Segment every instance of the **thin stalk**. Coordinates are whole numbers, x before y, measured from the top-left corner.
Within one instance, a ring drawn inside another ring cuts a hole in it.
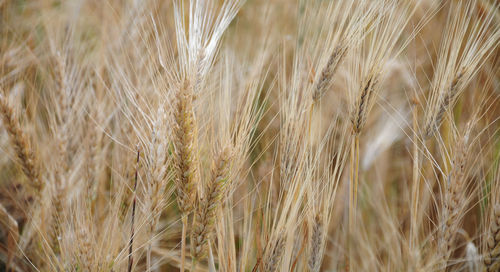
[[[147,254],[146,258],[147,272],[150,272],[151,270],[151,256],[152,246],[152,242],[150,242],[148,246],[146,256]]]
[[[303,238],[302,244],[297,255],[294,260],[291,267],[290,271],[296,271],[295,269],[299,260],[299,259],[303,253],[304,249],[305,250],[307,242],[307,235],[308,237],[307,230],[307,226],[306,224],[305,230],[306,232]]]
[[[416,244],[416,239],[418,235],[417,230],[417,216],[420,184],[419,183],[419,162],[418,139],[418,133],[417,135],[418,127],[418,110],[415,104],[412,111],[413,123],[412,121],[413,129],[413,171],[412,176],[413,180],[412,185],[412,202],[411,217],[410,246],[413,248]]]
[[[313,144],[312,143],[311,134],[311,128],[312,120],[314,109],[315,102],[314,104],[314,101],[311,105],[309,113],[308,131],[308,137],[309,143]]]
[[[188,221],[188,217],[186,214],[182,216],[182,227],[181,246],[181,268],[180,272],[184,272],[185,268],[185,258],[186,240],[186,236]]]
[[[137,157],[135,174],[133,192],[133,204],[132,208],[131,225],[131,235],[129,243],[129,249],[128,268],[128,272],[132,272],[133,260],[133,255],[132,257],[133,250],[134,230],[134,225],[136,206],[136,191],[138,176],[138,168],[140,156],[140,152],[138,148],[137,153]]]
[[[352,246],[352,235],[354,231],[356,220],[357,195],[358,191],[359,167],[359,133],[355,133],[354,138],[351,142],[350,170],[350,177],[351,177],[349,193],[349,225],[348,246],[348,263],[349,271],[353,271],[352,268],[352,263],[349,259],[352,259],[353,255]]]
[[[349,196],[349,230],[351,230],[354,225],[353,218],[354,220],[354,204],[353,206],[354,200],[354,168],[355,168],[354,164],[355,144],[353,140],[351,143],[350,169],[350,175]]]
[[[192,258],[191,267],[191,271],[195,271],[196,265],[196,258]]]
[[[346,260],[346,268],[348,271],[352,271],[352,263],[351,261],[353,256],[352,247],[352,236],[354,232],[354,198],[355,176],[354,172],[355,166],[355,141],[354,138],[351,142],[350,170],[350,174],[349,197],[349,222],[348,229],[347,246],[347,250],[348,254]]]
[[[359,177],[359,134],[356,134],[355,137],[355,170],[354,197],[354,210],[356,216],[357,202],[358,187]]]
[[[354,228],[355,221],[357,202],[358,185],[359,175],[359,134],[356,133],[352,142],[351,143],[351,161],[350,159],[351,167],[351,180],[350,197],[349,195],[350,202],[349,217],[350,225],[350,229]]]
[[[209,272],[214,272],[216,271],[214,259],[212,250],[210,241],[208,241],[208,253],[209,255],[208,260]]]

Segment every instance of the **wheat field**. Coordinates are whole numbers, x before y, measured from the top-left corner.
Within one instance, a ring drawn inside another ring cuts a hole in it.
[[[51,0],[0,0],[0,271],[239,271],[243,272],[308,271],[443,271],[500,272],[500,2],[495,0]]]

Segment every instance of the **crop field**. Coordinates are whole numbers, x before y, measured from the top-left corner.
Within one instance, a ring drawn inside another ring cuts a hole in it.
[[[429,271],[500,272],[500,1],[489,0],[0,0],[0,271],[11,271],[210,272]]]

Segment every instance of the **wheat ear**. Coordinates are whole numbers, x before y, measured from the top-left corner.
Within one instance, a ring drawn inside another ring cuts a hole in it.
[[[205,196],[200,200],[199,205],[195,213],[194,222],[192,233],[191,246],[191,254],[193,258],[198,259],[205,255],[207,243],[213,231],[217,215],[217,209],[221,204],[226,193],[226,189],[229,185],[230,181],[230,174],[232,155],[232,151],[230,147],[226,147],[220,153],[214,162],[214,165],[212,169],[212,176],[205,192]]]
[[[196,185],[198,173],[196,160],[195,139],[195,133],[196,127],[194,118],[194,114],[192,102],[193,98],[193,86],[189,80],[184,80],[179,90],[177,97],[177,103],[174,115],[174,137],[173,141],[174,149],[174,166],[177,176],[175,180],[176,186],[176,191],[178,207],[181,212],[182,224],[181,251],[181,272],[184,272],[185,248],[185,244],[187,228],[188,215],[193,210],[193,206],[196,194]]]
[[[152,137],[150,145],[149,159],[150,167],[148,177],[147,189],[149,197],[148,204],[149,212],[151,215],[149,222],[149,234],[151,238],[148,242],[146,253],[146,261],[147,271],[151,271],[151,257],[154,232],[165,204],[164,196],[167,182],[169,177],[168,176],[170,172],[168,168],[169,163],[167,155],[165,151],[165,144],[159,137],[162,131],[161,126],[161,122],[163,114],[163,110],[159,110],[158,119],[153,126]]]
[[[446,193],[444,202],[443,217],[444,222],[441,227],[441,232],[439,242],[439,251],[442,255],[442,263],[445,267],[453,250],[454,239],[458,229],[460,227],[461,221],[460,213],[465,204],[465,168],[467,152],[466,144],[463,138],[459,141],[457,152],[453,159],[453,167],[448,177],[446,189]]]
[[[378,77],[376,74],[372,74],[365,83],[357,100],[355,110],[352,114],[351,121],[352,129],[354,136],[351,145],[351,181],[349,199],[350,203],[349,210],[349,220],[350,228],[354,227],[355,216],[357,197],[359,174],[359,136],[365,124],[370,107],[373,103],[373,97],[375,93],[375,89],[378,83]]]
[[[500,204],[495,204],[493,212],[493,219],[490,226],[489,231],[486,242],[487,251],[484,258],[485,271],[487,272],[500,271]]]
[[[311,272],[320,270],[322,256],[322,252],[324,237],[323,220],[321,214],[317,214],[314,219],[314,221],[312,226],[312,230],[309,243],[309,248],[308,267]]]
[[[278,270],[279,264],[281,260],[282,256],[284,252],[285,242],[285,236],[283,232],[281,232],[277,238],[272,244],[268,244],[269,247],[266,249],[263,262],[262,261],[263,267],[263,271],[268,272],[274,272]]]
[[[313,103],[317,103],[319,100],[325,93],[331,85],[333,77],[336,73],[337,69],[344,59],[346,55],[348,48],[342,41],[338,46],[335,47],[330,56],[326,65],[323,69],[314,89],[312,97],[313,99]]]
[[[459,73],[452,81],[449,87],[445,93],[440,101],[438,110],[435,116],[427,124],[424,129],[425,133],[424,135],[426,139],[432,136],[441,124],[443,118],[446,111],[450,106],[457,95],[457,91],[462,83],[464,73]]]
[[[22,130],[17,117],[14,112],[13,108],[10,106],[6,98],[0,93],[0,113],[9,136],[24,173],[27,177],[31,186],[39,193],[43,188],[43,184],[41,183],[39,170],[36,164],[37,160],[28,138],[23,130]]]
[[[360,133],[364,126],[366,122],[368,111],[369,113],[369,108],[372,103],[372,99],[375,92],[375,89],[378,82],[378,76],[374,75],[370,76],[364,85],[359,97],[356,103],[356,109],[351,120],[353,132],[356,135]]]
[[[175,128],[173,145],[175,149],[174,156],[175,169],[177,174],[176,183],[176,187],[177,201],[181,212],[185,215],[192,211],[195,194],[195,188],[198,171],[196,163],[195,140],[195,125],[193,108],[192,103],[193,98],[192,89],[193,87],[189,81],[185,80],[179,90],[174,116],[176,128]]]

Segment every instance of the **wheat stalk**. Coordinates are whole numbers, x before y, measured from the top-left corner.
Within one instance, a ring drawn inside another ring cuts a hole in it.
[[[128,244],[128,272],[131,272],[133,268],[133,261],[134,263],[133,254],[133,249],[134,239],[136,235],[135,230],[136,205],[137,201],[137,194],[136,190],[137,188],[138,174],[140,158],[140,152],[139,148],[137,148],[137,152],[136,165],[134,179],[133,191],[132,206],[131,222],[130,237]]]

